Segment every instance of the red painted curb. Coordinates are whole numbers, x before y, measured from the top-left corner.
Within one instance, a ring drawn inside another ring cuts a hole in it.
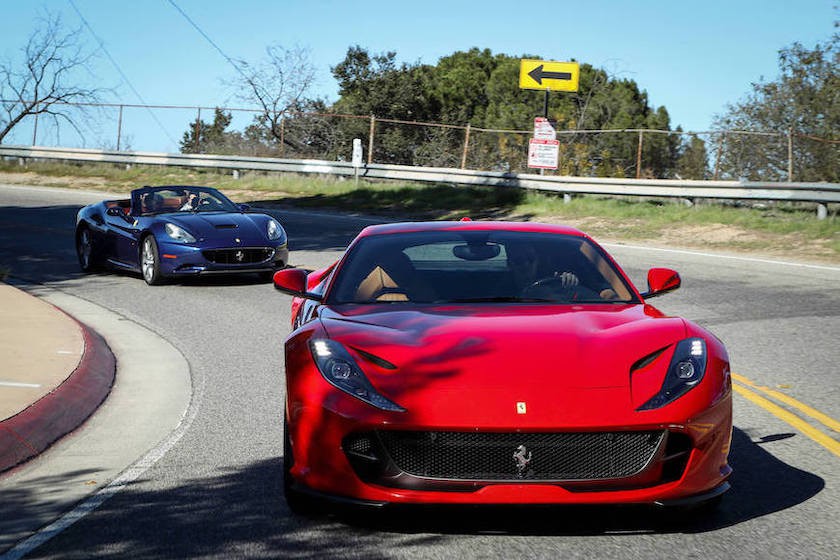
[[[17,414],[0,422],[0,472],[7,470],[41,453],[57,440],[82,424],[98,407],[110,392],[116,373],[116,359],[104,339],[92,329],[70,317],[82,330],[84,346],[82,358],[73,372],[55,389]]]

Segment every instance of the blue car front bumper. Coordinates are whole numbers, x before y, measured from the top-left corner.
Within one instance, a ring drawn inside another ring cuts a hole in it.
[[[161,242],[159,246],[161,273],[167,276],[184,276],[204,274],[231,273],[266,272],[284,268],[288,263],[289,252],[286,244],[274,246],[220,247],[200,247],[178,243]]]

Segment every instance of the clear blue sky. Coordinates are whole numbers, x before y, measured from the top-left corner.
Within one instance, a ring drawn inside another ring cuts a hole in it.
[[[810,47],[831,37],[834,21],[840,19],[840,0],[640,0],[534,1],[529,3],[489,0],[474,2],[456,0],[409,2],[377,0],[174,0],[229,57],[258,61],[269,44],[308,47],[319,77],[313,95],[335,101],[338,89],[329,69],[343,59],[349,46],[357,44],[373,53],[395,50],[399,61],[435,64],[442,56],[476,47],[517,57],[527,54],[548,60],[576,60],[606,69],[611,75],[635,80],[648,93],[651,106],[665,105],[671,116],[672,127],[681,126],[686,130],[708,130],[714,115],[749,92],[751,83],[778,76],[778,50],[796,41]],[[72,0],[145,102],[170,105],[239,106],[222,82],[236,72],[167,0]],[[15,58],[36,24],[36,18],[47,11],[61,13],[65,26],[72,28],[83,25],[69,0],[0,0],[0,57]],[[135,150],[177,151],[177,143],[195,112],[160,111],[154,114],[165,130],[146,111],[127,111],[123,130]],[[104,54],[94,68],[97,83],[115,88],[106,100],[117,103],[141,103]],[[109,138],[114,143],[116,124],[86,131],[86,146],[98,147]],[[80,144],[68,128],[58,140],[46,130],[39,144]],[[31,126],[20,131],[9,143],[31,143]],[[81,30],[89,47],[98,43],[85,27]]]

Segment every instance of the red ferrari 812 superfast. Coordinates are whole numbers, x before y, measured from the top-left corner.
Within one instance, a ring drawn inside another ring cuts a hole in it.
[[[288,505],[298,512],[325,498],[371,506],[391,504],[651,504],[683,506],[716,504],[728,487],[732,411],[729,361],[725,346],[711,333],[688,320],[665,315],[645,301],[679,287],[680,275],[666,268],[649,269],[647,291],[641,294],[607,252],[587,235],[570,227],[533,223],[462,221],[388,224],[364,228],[337,262],[324,270],[285,269],[274,274],[275,287],[291,295],[293,330],[285,342],[285,488]]]

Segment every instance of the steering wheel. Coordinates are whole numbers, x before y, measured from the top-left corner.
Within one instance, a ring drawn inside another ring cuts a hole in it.
[[[527,297],[536,297],[545,296],[556,297],[561,296],[566,299],[570,300],[574,298],[578,285],[569,283],[569,281],[559,276],[549,276],[536,280],[527,286],[521,291],[521,295]]]

